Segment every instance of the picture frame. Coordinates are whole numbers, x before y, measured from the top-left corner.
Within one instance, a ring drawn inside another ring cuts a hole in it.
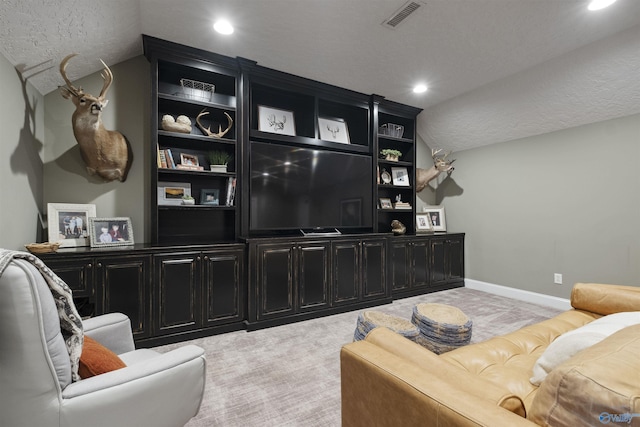
[[[105,218],[93,217],[89,219],[90,239],[90,247],[103,247],[130,246],[134,244],[133,230],[130,217],[107,217]]]
[[[410,186],[408,171],[406,167],[392,167],[392,179],[393,185],[398,186],[406,186],[406,187]]]
[[[76,247],[89,246],[89,219],[96,216],[96,204],[90,204],[48,203],[47,208],[48,220],[47,218],[48,230],[48,237],[49,243],[59,243],[61,248],[68,247]]]
[[[416,233],[425,233],[433,231],[432,228],[431,222],[428,214],[426,213],[419,213],[417,214],[416,215]]]
[[[199,161],[198,156],[185,153],[180,153],[181,164],[183,165],[190,166],[201,166],[199,165]]]
[[[347,123],[344,119],[338,118],[333,118],[319,117],[318,120],[320,139],[324,141],[327,141],[345,144],[350,144],[350,140]]]
[[[293,111],[285,110],[262,105],[258,105],[258,131],[273,133],[291,136],[296,136],[294,113]]]
[[[200,193],[200,205],[220,206],[220,189],[202,189]]]
[[[157,193],[157,199],[158,205],[170,206],[173,205],[181,205],[183,196],[191,196],[191,187],[190,183],[168,182],[158,182]]]
[[[429,218],[433,231],[446,231],[446,223],[445,210],[443,206],[427,206],[423,208],[423,212],[429,215]]]
[[[380,203],[380,208],[383,209],[393,209],[393,205],[391,199],[389,198],[381,198],[379,199]]]

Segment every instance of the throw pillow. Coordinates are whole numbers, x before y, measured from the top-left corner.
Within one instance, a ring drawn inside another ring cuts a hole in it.
[[[79,366],[79,373],[81,378],[84,379],[122,368],[126,367],[125,363],[113,352],[91,338],[85,335]]]
[[[540,426],[602,426],[606,424],[613,426],[631,425],[638,426],[640,410],[640,358],[640,324],[622,329],[599,343],[577,354],[568,361],[555,368],[540,386],[528,411],[527,419]]]
[[[579,352],[601,341],[616,332],[631,325],[640,324],[640,312],[623,312],[605,316],[574,330],[568,332],[560,336],[550,344],[537,361],[533,368],[533,375],[530,381],[533,385],[539,386],[553,369]]]

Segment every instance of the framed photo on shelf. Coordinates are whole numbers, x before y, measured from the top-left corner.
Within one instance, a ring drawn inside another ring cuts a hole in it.
[[[410,186],[408,171],[406,167],[392,167],[392,173],[393,185],[398,186]]]
[[[91,247],[129,246],[134,244],[133,232],[130,217],[124,217],[100,218],[94,217],[89,219],[90,240]]]
[[[381,183],[387,185],[392,183],[392,179],[391,175],[387,170],[383,168],[382,171],[382,173],[380,175]]]
[[[200,193],[200,204],[203,205],[220,206],[220,189],[202,189]]]
[[[429,232],[433,231],[432,228],[430,220],[429,215],[425,213],[418,213],[420,214],[416,214],[416,233],[422,233]]]
[[[190,183],[164,182],[158,182],[157,197],[158,205],[181,205],[183,196],[191,196],[191,187]]]
[[[294,115],[293,111],[279,109],[262,105],[258,105],[258,130],[260,131],[274,133],[291,136],[296,136],[295,127]]]
[[[427,214],[429,218],[433,231],[446,231],[446,226],[445,211],[443,206],[427,206],[423,208],[423,212]]]
[[[391,199],[389,198],[380,198],[380,208],[383,209],[393,209],[393,205]]]
[[[199,166],[199,161],[197,156],[189,154],[184,153],[180,153],[181,164],[183,165],[190,166]]]
[[[77,204],[55,203],[48,203],[47,207],[48,219],[48,239],[50,243],[59,243],[61,247],[75,247],[90,246],[89,238],[88,225],[89,219],[96,216],[96,204]]]
[[[319,130],[321,140],[346,144],[350,144],[350,140],[347,125],[344,119],[336,118],[318,118]]]

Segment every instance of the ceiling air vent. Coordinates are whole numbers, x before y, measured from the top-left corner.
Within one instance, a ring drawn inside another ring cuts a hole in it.
[[[394,29],[409,16],[421,7],[423,4],[419,2],[413,1],[409,1],[406,3],[382,23],[382,25],[388,28]]]

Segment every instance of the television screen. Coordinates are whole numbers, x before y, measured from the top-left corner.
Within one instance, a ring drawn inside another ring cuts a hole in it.
[[[356,229],[371,229],[373,225],[373,209],[372,194],[373,188],[372,161],[371,157],[364,155],[303,148],[258,142],[252,142],[250,158],[251,181],[250,186],[250,225],[251,231],[307,230],[319,228]]]

